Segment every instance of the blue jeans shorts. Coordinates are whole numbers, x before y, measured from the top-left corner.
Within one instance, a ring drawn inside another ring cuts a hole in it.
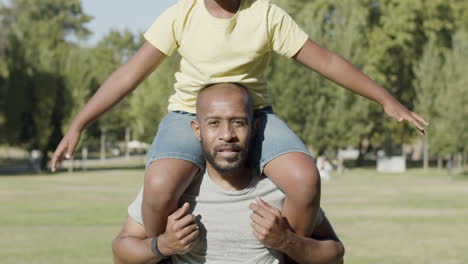
[[[191,121],[196,118],[195,114],[179,111],[172,111],[167,114],[160,123],[156,136],[148,153],[147,166],[153,161],[166,158],[174,158],[189,161],[193,163],[200,168],[204,170],[205,164],[201,144],[196,137],[191,127]],[[300,152],[311,156],[307,148],[297,135],[277,116],[273,113],[272,108],[269,106],[261,109],[255,110],[254,117],[259,120],[259,126],[253,139],[250,159],[259,169],[262,173],[265,165],[270,161],[283,154],[291,152]]]

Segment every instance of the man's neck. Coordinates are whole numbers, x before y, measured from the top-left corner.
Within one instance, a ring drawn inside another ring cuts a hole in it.
[[[204,0],[207,10],[212,16],[223,19],[228,19],[233,17],[237,12],[240,6],[240,1],[242,0]]]
[[[244,167],[240,168],[234,172],[230,173],[220,173],[215,169],[207,162],[207,172],[212,181],[223,189],[225,190],[232,191],[240,190],[244,189],[250,184],[252,176],[252,172],[248,167]]]

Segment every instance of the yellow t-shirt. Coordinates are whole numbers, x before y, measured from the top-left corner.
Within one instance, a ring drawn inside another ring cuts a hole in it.
[[[292,57],[299,51],[307,40],[308,36],[285,11],[273,4],[268,0],[241,0],[241,4],[235,16],[230,19],[222,19],[214,17],[207,11],[203,0],[179,0],[175,5],[167,9],[153,24],[144,35],[147,41],[163,53],[169,56],[177,49],[181,56],[179,69],[175,73],[176,81],[174,85],[175,92],[169,99],[168,111],[183,111],[195,113],[196,98],[199,91],[209,84],[225,82],[239,83],[248,89],[252,97],[256,109],[264,107],[270,104],[264,72],[268,64],[270,54],[272,50],[286,57]]]

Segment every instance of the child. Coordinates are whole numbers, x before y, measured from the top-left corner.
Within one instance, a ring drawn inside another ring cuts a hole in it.
[[[306,147],[284,122],[272,113],[266,82],[263,75],[272,51],[296,60],[327,78],[346,88],[381,104],[388,115],[399,121],[407,120],[423,134],[426,121],[418,115],[406,109],[384,89],[361,72],[346,60],[311,41],[286,12],[266,0],[180,0],[160,16],[145,34],[146,41],[135,55],[108,78],[77,116],[52,157],[52,171],[65,152],[65,158],[71,157],[84,128],[134,89],[170,55],[177,49],[181,56],[180,67],[176,73],[175,93],[169,98],[168,115],[162,120],[148,156],[144,185],[143,218],[148,236],[152,237],[164,231],[166,217],[174,210],[181,195],[199,169],[204,167],[203,154],[199,143],[193,135],[190,126],[190,120],[194,119],[196,97],[200,90],[213,83],[230,82],[245,86],[253,97],[256,116],[262,120],[262,128],[253,147],[259,154],[259,165],[262,172],[272,179],[286,194],[283,212],[296,232],[302,235],[310,235],[312,231],[310,224],[317,215],[320,197],[320,182],[316,167]]]

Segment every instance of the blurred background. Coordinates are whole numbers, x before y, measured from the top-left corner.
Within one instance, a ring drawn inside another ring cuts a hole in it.
[[[346,91],[294,62],[276,55],[272,57],[267,76],[275,110],[304,141],[315,155],[323,178],[322,205],[347,246],[347,263],[468,263],[466,235],[468,231],[468,73],[468,0],[277,0],[272,1],[289,12],[313,40],[345,57],[386,88],[406,106],[422,115],[430,124],[425,137],[419,136],[411,126],[391,120],[377,104]],[[0,208],[4,214],[0,218],[0,255],[3,263],[102,263],[111,261],[110,242],[126,216],[126,207],[135,195],[144,175],[145,155],[157,130],[158,123],[166,113],[168,96],[173,92],[174,72],[177,67],[178,55],[172,56],[129,96],[85,130],[72,161],[65,161],[56,175],[48,173],[48,160],[74,117],[107,77],[133,54],[143,42],[142,34],[164,9],[176,1],[0,0]]]

